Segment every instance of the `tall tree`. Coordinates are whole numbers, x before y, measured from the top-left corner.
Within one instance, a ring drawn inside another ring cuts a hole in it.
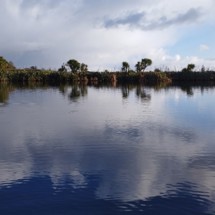
[[[73,59],[72,59],[68,61],[67,64],[70,68],[71,70],[71,72],[76,73],[80,70],[80,66],[81,66],[79,62],[77,60]]]
[[[195,67],[195,64],[188,64],[187,69],[188,71],[192,71]]]
[[[136,66],[135,64],[136,70],[136,72],[141,72],[141,62],[137,62]]]
[[[152,60],[147,58],[142,59],[141,61],[137,62],[136,66],[135,64],[136,70],[138,72],[144,72],[146,68],[152,64]]]
[[[130,67],[129,63],[124,61],[123,63],[122,61],[122,66],[121,70],[124,72],[129,72]]]
[[[182,69],[182,72],[192,72],[195,67],[195,64],[188,64],[186,68]]]
[[[145,71],[145,70],[148,66],[152,65],[152,60],[148,58],[145,58],[141,60],[141,71]]]

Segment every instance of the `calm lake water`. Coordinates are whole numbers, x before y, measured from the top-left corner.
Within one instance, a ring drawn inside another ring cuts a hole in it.
[[[138,86],[127,86],[115,88],[107,87],[83,87],[72,86],[28,88],[0,85],[0,214],[5,215],[21,214],[42,215],[81,215],[125,214],[176,215],[210,215],[215,214],[215,88],[211,87],[171,87],[163,89]]]

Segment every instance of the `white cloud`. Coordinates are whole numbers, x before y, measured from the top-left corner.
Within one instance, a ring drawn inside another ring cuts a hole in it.
[[[31,64],[44,67],[58,68],[64,62],[71,58],[76,58],[80,61],[87,63],[90,69],[96,70],[105,68],[112,69],[117,67],[120,68],[122,60],[128,60],[132,66],[139,60],[144,57],[151,57],[156,67],[166,62],[163,60],[166,55],[170,55],[167,50],[175,44],[184,35],[190,27],[197,28],[199,23],[206,23],[214,17],[212,11],[213,1],[208,0],[204,1],[175,1],[165,0],[161,2],[157,0],[153,1],[145,0],[132,2],[128,0],[124,1],[97,1],[75,0],[71,1],[67,0],[59,1],[42,0],[38,1],[30,0],[9,0],[3,2],[0,9],[0,24],[4,30],[1,33],[0,44],[1,54],[13,61],[18,66],[31,66]],[[105,28],[105,23],[108,19],[111,24],[121,24],[114,28]],[[177,53],[167,59],[175,59]],[[176,63],[180,66],[181,61],[177,59]]]
[[[200,48],[201,51],[206,51],[210,49],[208,45],[204,44],[201,44],[199,48]]]

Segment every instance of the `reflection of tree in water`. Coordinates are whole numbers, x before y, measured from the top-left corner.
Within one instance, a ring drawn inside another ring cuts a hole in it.
[[[79,98],[81,97],[85,97],[88,94],[87,85],[83,84],[78,85],[78,84],[70,86],[68,85],[60,85],[59,88],[60,93],[64,96],[68,96],[69,99],[75,101]]]
[[[145,89],[143,89],[145,88],[140,85],[139,84],[136,88],[136,95],[137,97],[142,99],[145,100],[150,100],[151,99],[151,95],[146,93]]]
[[[128,98],[131,91],[135,90],[135,95],[136,93],[137,98],[141,98],[143,100],[149,100],[151,99],[151,95],[146,93],[146,92],[143,86],[139,85],[122,85],[121,88],[122,93],[122,97],[125,99]]]
[[[187,93],[188,96],[193,96],[194,95],[193,90],[191,86],[185,85],[187,86],[181,86],[181,90]]]
[[[13,89],[10,85],[6,84],[0,84],[0,103],[4,103],[5,104],[9,98],[9,95],[10,93]]]
[[[128,98],[129,94],[129,88],[127,86],[123,86],[121,90],[122,90],[122,94],[123,98]]]
[[[128,98],[128,97],[130,93],[130,91],[134,89],[134,86],[132,85],[122,85],[121,88],[122,93],[122,97],[125,99]]]
[[[83,84],[79,85],[79,86],[81,94],[82,97],[83,95],[83,97],[87,95],[88,91],[87,89],[87,85]]]
[[[64,97],[66,95],[68,90],[68,86],[66,85],[60,85],[59,88],[60,94],[61,92]]]
[[[87,90],[87,86],[85,85],[73,85],[70,93],[69,94],[69,98],[72,100],[76,100],[82,96],[82,97],[86,96],[88,91]]]
[[[75,86],[72,86],[71,93],[70,91],[69,98],[73,100],[74,99],[75,99],[79,98],[81,94],[80,91],[79,87],[77,85],[73,85]]]

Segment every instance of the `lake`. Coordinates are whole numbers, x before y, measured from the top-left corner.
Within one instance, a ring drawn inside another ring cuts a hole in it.
[[[181,215],[210,215],[215,214],[215,87],[170,87],[166,88],[137,86],[103,87],[86,86],[32,87],[9,86],[0,84],[0,214],[63,215],[75,215],[125,214],[164,215],[168,214]]]

